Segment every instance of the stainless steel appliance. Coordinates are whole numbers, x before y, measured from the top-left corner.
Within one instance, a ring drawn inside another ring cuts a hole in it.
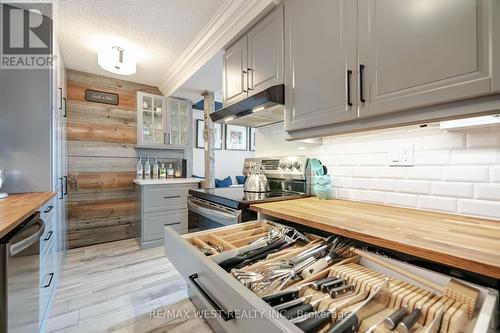
[[[308,174],[308,159],[304,156],[288,156],[286,157],[256,158],[249,158],[245,160],[242,173],[247,176],[251,173],[251,168],[258,168],[268,178],[269,192],[247,192],[241,186],[225,188],[203,189],[193,189],[189,191],[188,199],[189,217],[189,228],[209,229],[253,220],[257,218],[256,213],[248,209],[251,204],[257,203],[295,199],[310,196],[310,183]]]
[[[222,122],[228,124],[255,127],[259,127],[284,121],[284,109],[285,97],[283,84],[279,84],[268,88],[262,91],[212,113],[210,116],[214,122]]]
[[[39,274],[40,266],[39,261],[40,239],[46,227],[38,212],[0,240],[0,304],[0,333],[27,333],[38,332],[39,328]]]
[[[269,183],[267,178],[260,166],[258,167],[252,163],[251,171],[247,174],[247,178],[244,184],[244,191],[247,192],[261,193],[270,191]]]

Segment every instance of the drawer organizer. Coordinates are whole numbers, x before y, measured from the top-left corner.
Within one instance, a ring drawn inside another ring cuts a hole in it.
[[[475,292],[478,297],[471,307],[470,300],[436,290],[422,284],[422,280],[428,280],[437,285],[446,285],[452,280],[448,276],[399,261],[354,249],[351,241],[333,236],[325,239],[312,234],[278,234],[283,226],[269,221],[255,221],[182,236],[166,227],[166,255],[187,281],[189,296],[199,309],[216,310],[221,316],[206,319],[214,330],[230,332],[322,332],[337,333],[356,332],[379,333],[397,332],[410,333],[486,333],[495,331],[498,307],[498,292],[488,288],[458,281],[467,290]],[[254,260],[247,262],[231,262],[234,258],[247,253],[252,253],[266,245],[260,243],[278,236],[293,242]],[[249,318],[238,314],[256,312],[261,315],[256,318]],[[336,244],[324,249],[324,244]]]

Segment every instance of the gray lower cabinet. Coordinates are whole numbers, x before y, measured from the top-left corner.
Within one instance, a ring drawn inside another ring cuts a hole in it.
[[[242,232],[247,233],[249,229],[266,221],[252,221],[244,223],[181,236],[172,228],[168,227],[164,228],[165,242],[165,254],[182,276],[187,282],[189,296],[198,309],[208,314],[206,320],[215,332],[253,333],[257,332],[276,333],[286,332],[291,333],[298,333],[303,332],[289,321],[275,313],[272,308],[249,289],[220,267],[217,263],[227,258],[226,254],[230,251],[208,257],[189,242],[195,237],[199,239],[213,237],[213,233],[235,235]],[[467,327],[466,332],[483,333],[492,332],[496,324],[496,308],[498,300],[498,291],[478,285],[472,285],[480,291],[480,300],[477,306],[477,316]],[[377,258],[389,262],[415,274],[440,284],[448,280],[448,276],[400,261],[380,256]],[[363,258],[360,264],[380,273],[399,277],[396,273],[388,270],[383,267]]]
[[[189,189],[198,188],[198,183],[188,183],[184,184],[166,184],[144,185],[140,186],[141,206],[140,241],[141,247],[146,248],[163,245],[164,241],[164,230],[165,226],[169,226],[181,234],[188,232],[188,218],[187,197]]]

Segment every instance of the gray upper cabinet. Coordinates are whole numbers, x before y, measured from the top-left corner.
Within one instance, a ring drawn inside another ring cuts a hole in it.
[[[223,83],[223,101],[225,106],[232,104],[272,86],[283,83],[283,49],[284,45],[283,38],[283,5],[281,4],[274,9],[254,26],[243,36],[225,50],[224,58]]]
[[[295,0],[285,0],[285,115],[285,130],[290,131],[326,125],[357,118],[356,97],[356,2],[351,0],[315,0],[311,1]]]
[[[248,67],[247,71],[248,77],[248,94],[251,95],[256,92],[258,92],[275,85],[283,83],[283,10],[283,5],[281,4],[255,26],[247,33],[248,53]]]
[[[363,74],[366,78],[364,87],[367,103],[360,103],[360,113],[361,117],[378,115],[486,94],[490,93],[491,75],[491,54],[490,49],[491,31],[490,2],[486,0],[441,0],[437,1],[417,0],[358,0],[358,41],[359,63],[366,66]]]
[[[245,36],[225,50],[224,57],[223,84],[224,96],[224,105],[228,105],[234,103],[247,97],[248,86],[247,75],[247,38]]]

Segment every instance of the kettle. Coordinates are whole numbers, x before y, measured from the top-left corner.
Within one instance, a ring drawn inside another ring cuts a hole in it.
[[[254,165],[250,174],[247,178],[244,184],[244,191],[247,192],[258,192],[256,193],[268,192],[270,191],[268,182],[267,178],[263,172],[261,168]]]

